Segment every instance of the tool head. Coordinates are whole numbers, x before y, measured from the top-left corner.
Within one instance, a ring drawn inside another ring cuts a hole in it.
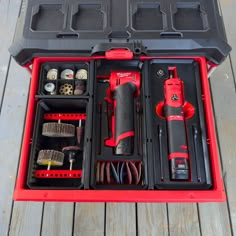
[[[112,92],[119,86],[124,84],[129,83],[133,84],[135,86],[136,90],[135,96],[137,96],[139,95],[138,92],[140,90],[141,84],[141,77],[139,72],[131,71],[133,72],[125,71],[112,71],[110,75],[109,84],[110,82],[110,89]]]
[[[69,162],[75,162],[76,156],[77,155],[78,155],[81,150],[80,147],[76,146],[66,146],[68,147],[64,147],[62,150],[62,152],[66,155],[68,155],[68,158]]]
[[[65,151],[78,151],[82,149],[78,146],[65,146],[67,147],[63,147],[62,151],[64,152]]]
[[[183,88],[183,81],[177,77],[177,71],[175,67],[170,67],[169,70],[169,78],[167,78],[164,82],[164,90],[165,100],[165,104],[168,105],[172,107],[180,107],[184,105]]]

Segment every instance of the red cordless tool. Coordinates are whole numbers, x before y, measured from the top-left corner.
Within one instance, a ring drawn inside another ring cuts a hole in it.
[[[132,155],[134,147],[134,137],[135,133],[134,128],[134,98],[139,96],[141,83],[141,78],[139,72],[118,71],[117,72],[113,71],[110,75],[109,80],[110,87],[107,91],[106,101],[112,105],[112,113],[111,117],[112,131],[112,137],[106,140],[105,141],[105,145],[109,146],[114,147],[114,153],[117,155]]]
[[[170,165],[171,179],[174,180],[185,180],[189,179],[189,165],[188,161],[189,157],[187,143],[185,123],[185,119],[183,107],[184,103],[184,94],[183,81],[177,77],[177,71],[175,67],[171,67],[169,70],[169,78],[164,81],[164,94],[165,98],[164,105],[164,115],[167,121],[168,142],[168,146],[169,154],[168,156]]]

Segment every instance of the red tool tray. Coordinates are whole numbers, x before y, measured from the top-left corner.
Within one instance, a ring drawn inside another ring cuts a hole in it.
[[[140,56],[137,60],[143,63],[149,62],[153,60],[171,59],[180,60],[192,60],[198,63],[199,67],[202,91],[202,100],[205,116],[205,121],[207,136],[207,141],[212,181],[212,188],[205,190],[192,190],[188,189],[182,190],[166,190],[151,188],[134,190],[126,189],[94,189],[89,185],[84,189],[30,189],[27,185],[27,175],[30,155],[30,151],[32,144],[35,122],[35,114],[37,105],[41,99],[36,96],[38,91],[41,67],[44,63],[53,62],[57,63],[62,62],[68,63],[73,62],[95,62],[101,60],[112,62],[118,60],[129,61],[133,59],[133,52],[122,50],[116,50],[114,51],[108,51],[105,56],[77,57],[40,57],[34,58],[32,65],[27,67],[32,69],[32,75],[30,87],[26,118],[18,175],[14,195],[14,200],[33,201],[46,201],[99,202],[187,202],[201,202],[224,201],[226,198],[223,181],[221,175],[214,120],[208,77],[209,68],[212,69],[213,67],[208,65],[205,57],[191,56],[180,56],[156,57]],[[90,164],[91,156],[87,161],[87,165]],[[86,114],[86,117],[93,114]]]

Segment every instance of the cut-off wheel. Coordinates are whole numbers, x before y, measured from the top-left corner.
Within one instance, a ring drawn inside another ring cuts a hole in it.
[[[59,89],[59,93],[62,95],[73,95],[73,85],[71,84],[65,84],[61,85]]]
[[[49,123],[44,123],[43,125],[42,134],[43,136],[54,137],[74,137],[75,135],[75,126],[71,124],[63,123],[56,123],[53,122]]]
[[[50,170],[50,166],[62,166],[64,161],[64,154],[65,153],[54,150],[40,150],[37,160],[37,164],[42,165],[48,166],[48,168],[46,169]]]

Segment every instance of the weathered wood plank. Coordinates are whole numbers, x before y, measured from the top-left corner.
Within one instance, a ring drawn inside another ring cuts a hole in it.
[[[232,65],[234,72],[235,74],[236,72],[236,49],[235,51],[236,45],[236,37],[235,24],[231,21],[234,19],[235,15],[236,1],[234,0],[219,0],[221,5],[222,13],[224,21],[227,37],[229,43],[233,49],[230,55],[232,61]]]
[[[236,175],[235,169],[236,163],[236,147],[235,142],[236,132],[236,128],[235,124],[236,120],[236,97],[234,85],[233,76],[228,58],[224,63],[224,64],[219,67],[216,72],[211,79],[211,85],[217,126],[222,161],[222,165],[224,178],[230,211],[230,215],[232,223],[233,235],[236,235],[236,203],[235,199],[236,193],[235,183]]]
[[[227,203],[202,203],[200,204],[199,205],[199,212],[200,220],[202,235],[207,236],[212,236],[210,235],[219,236],[225,235],[229,236],[231,235],[231,231],[229,222],[228,211],[226,204]]]
[[[41,235],[43,236],[47,236],[52,235],[61,236],[72,235],[73,217],[73,212],[74,204],[72,203],[45,203],[44,210],[42,226],[42,231]]]
[[[167,209],[167,205],[163,203],[140,203],[138,204],[137,205],[137,215],[138,220],[137,224],[138,228],[138,235],[140,236],[144,235],[153,236],[168,236],[168,228]]]
[[[136,234],[136,214],[135,203],[107,203],[106,208],[106,235],[113,236],[135,236]]]
[[[25,70],[21,68],[12,60],[6,86],[5,95],[3,102],[2,110],[0,118],[0,148],[1,152],[0,157],[0,179],[4,181],[0,181],[0,194],[1,198],[0,211],[0,235],[7,235],[11,213],[12,203],[12,198],[16,175],[21,144],[22,134],[25,116],[25,110],[27,99],[28,89],[30,80],[29,75]]]
[[[3,0],[1,1],[0,2],[0,28],[1,32],[0,43],[0,92],[0,105],[1,107],[1,103],[5,84],[8,71],[8,68],[10,60],[10,55],[8,51],[8,49],[10,46],[12,42],[15,27],[20,7],[21,3],[21,0],[16,0],[12,1],[8,0]]]
[[[168,204],[169,227],[169,235],[172,236],[189,236],[189,235],[193,236],[197,236],[201,235],[200,231],[198,215],[197,209],[197,205],[195,204],[190,203],[186,204],[175,203],[172,203]]]
[[[27,236],[29,235],[40,236],[40,232],[42,215],[42,207],[43,203],[27,202],[14,202],[14,204],[11,223],[9,231],[9,236]]]
[[[102,236],[104,235],[105,215],[105,204],[103,203],[77,203],[76,206],[75,210],[74,225],[74,236]]]
[[[230,117],[230,111],[235,110],[236,102],[234,90],[234,85],[231,67],[230,66],[229,59],[227,59],[217,70],[212,76],[210,80],[214,106],[216,122],[216,125],[218,129],[219,143],[220,148],[221,152],[221,157],[223,161],[223,175],[233,168],[229,166],[226,167],[225,162],[230,158],[233,153],[235,149],[234,145],[230,146],[229,145],[226,140],[231,137],[231,138],[235,138],[231,135],[231,131],[236,130],[232,127],[228,126],[229,130],[227,132],[227,124],[231,118],[227,116],[227,112]],[[231,231],[229,215],[227,207],[227,203],[200,203],[199,206],[199,211],[201,227],[203,235],[231,235]],[[233,117],[236,122],[236,113],[233,111]]]

